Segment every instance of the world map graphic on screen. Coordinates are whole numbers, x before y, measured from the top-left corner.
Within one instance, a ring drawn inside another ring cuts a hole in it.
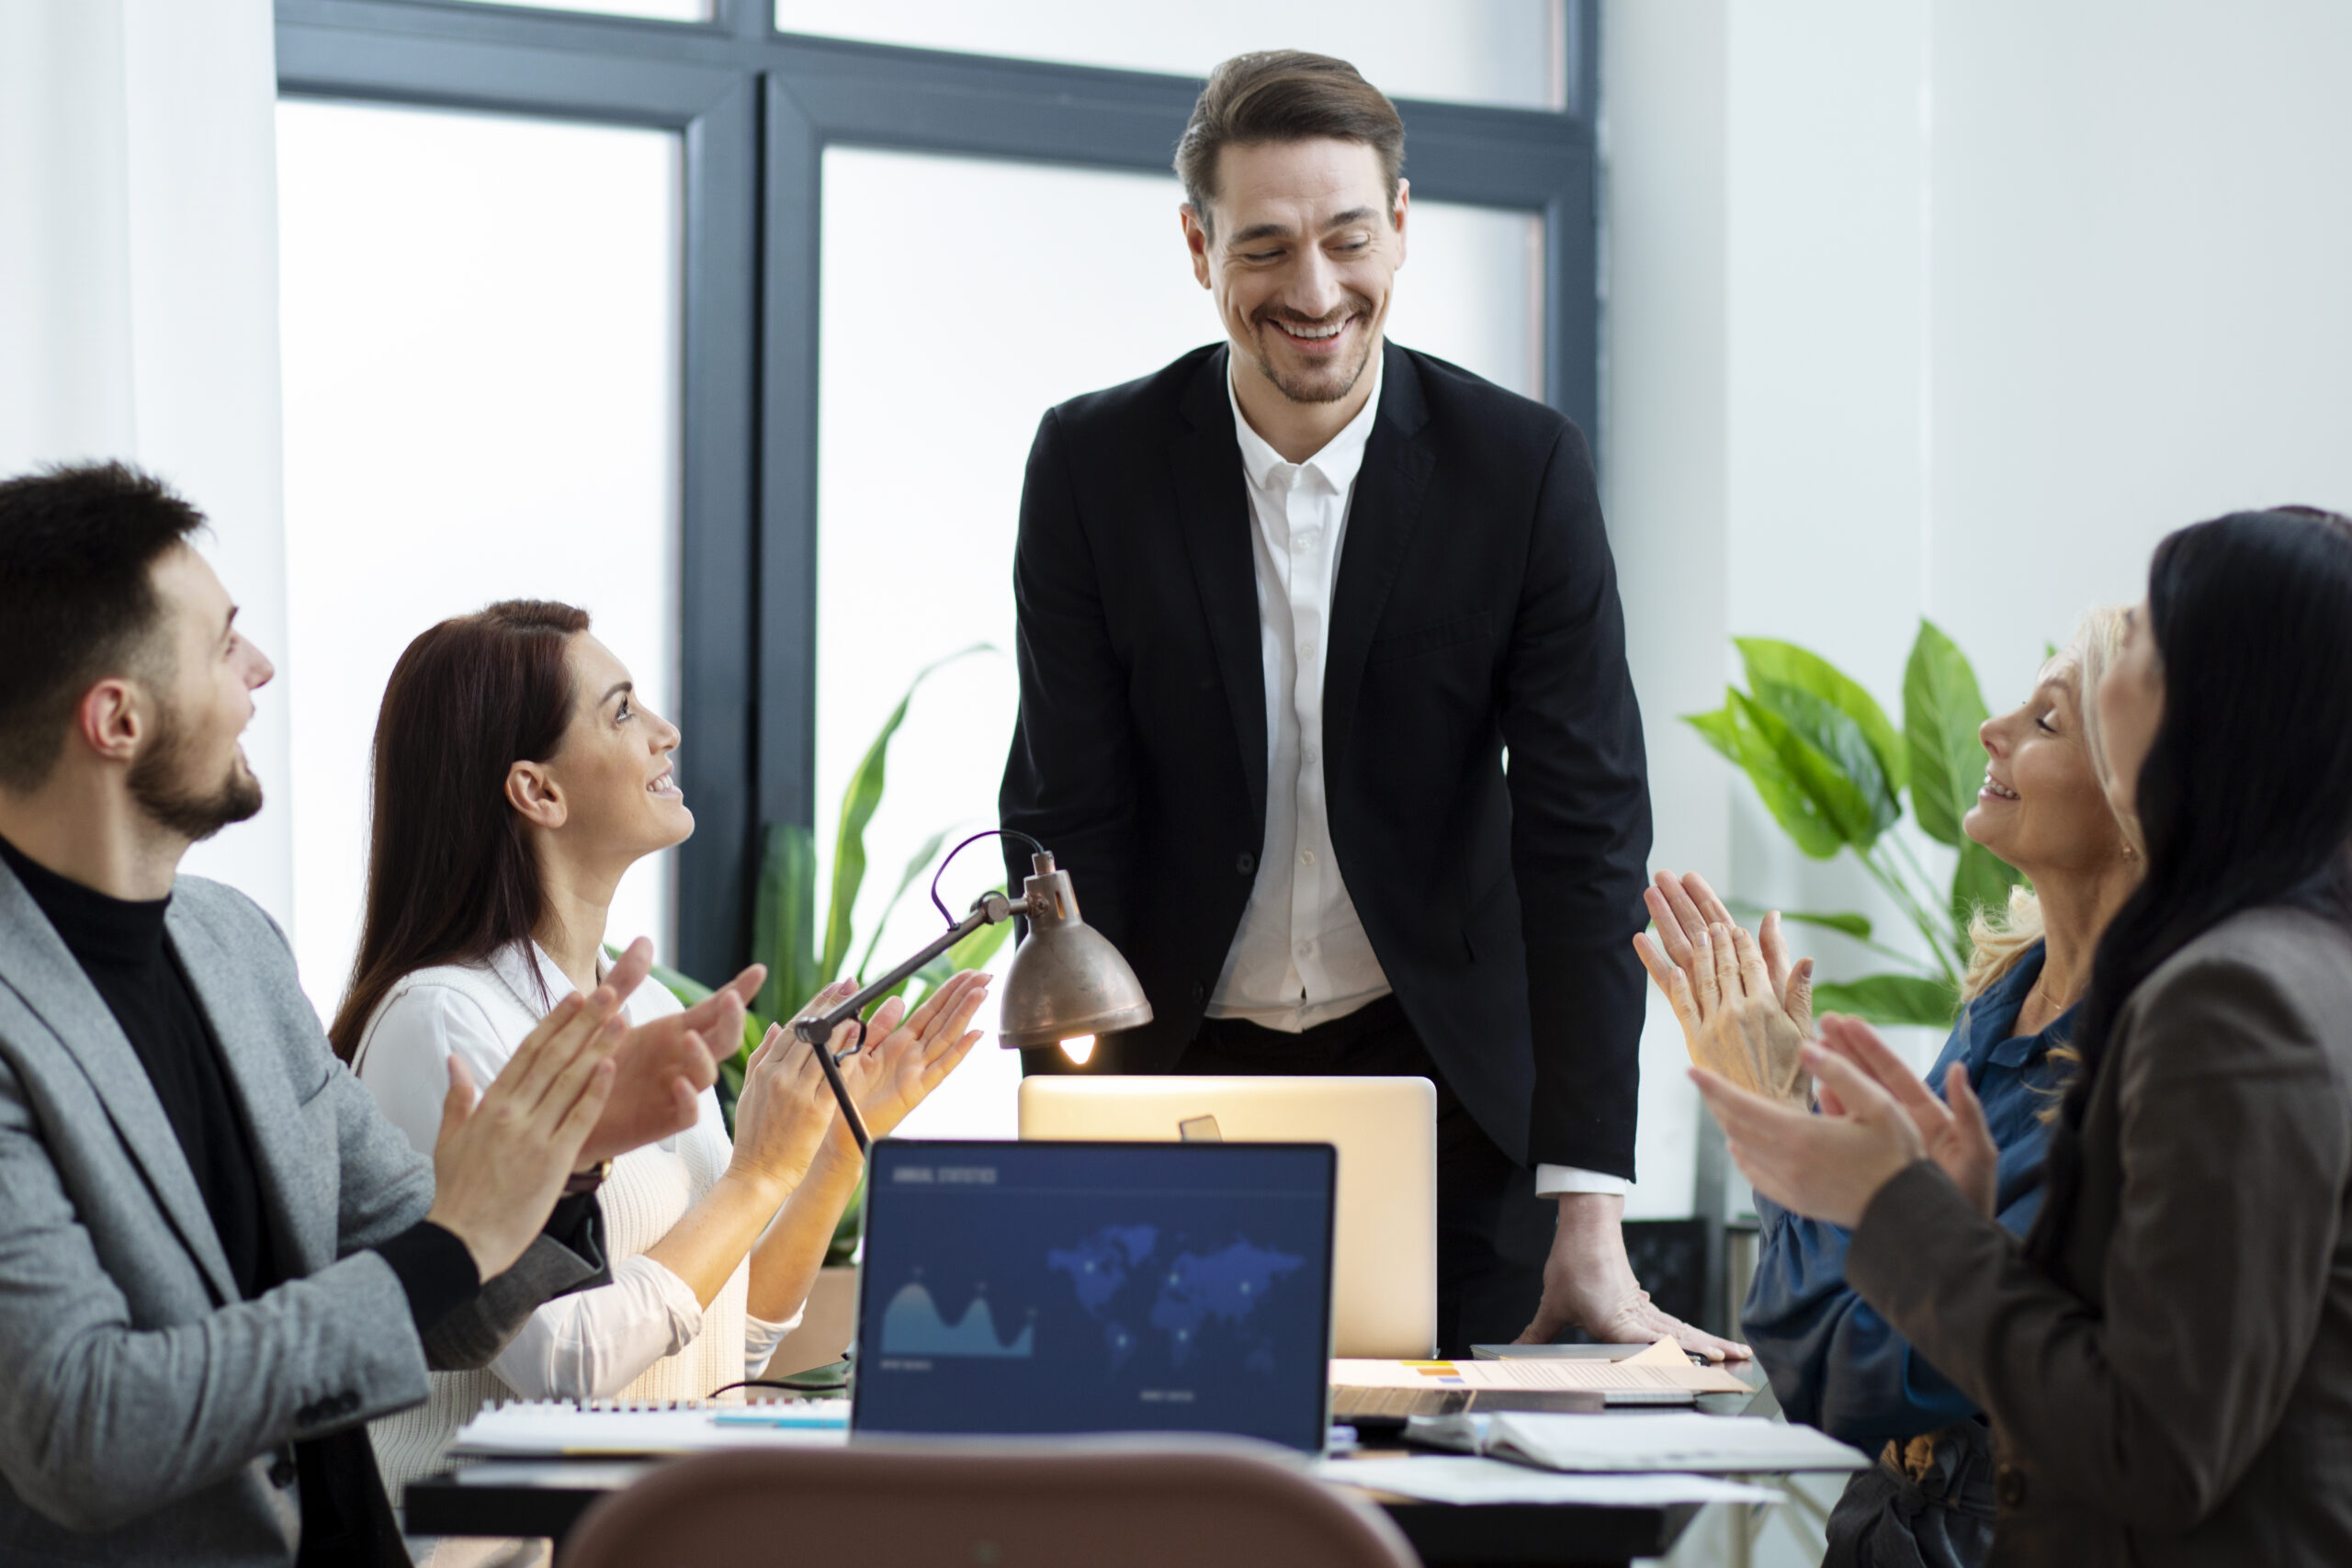
[[[1047,1269],[1067,1276],[1081,1309],[1102,1327],[1109,1371],[1116,1372],[1135,1351],[1141,1325],[1163,1336],[1170,1367],[1183,1368],[1194,1354],[1204,1325],[1216,1324],[1234,1331],[1243,1340],[1241,1364],[1250,1371],[1271,1371],[1273,1359],[1271,1344],[1249,1332],[1253,1314],[1275,1283],[1305,1263],[1300,1257],[1257,1246],[1243,1237],[1207,1253],[1179,1249],[1164,1263],[1154,1262],[1159,1241],[1159,1228],[1151,1225],[1106,1226],[1069,1248],[1048,1251]]]

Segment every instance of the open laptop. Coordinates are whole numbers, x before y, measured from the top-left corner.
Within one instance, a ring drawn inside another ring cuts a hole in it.
[[[1334,1331],[1337,1356],[1373,1359],[1422,1359],[1433,1354],[1436,1337],[1436,1098],[1432,1084],[1421,1077],[1035,1076],[1023,1079],[1018,1095],[1021,1139],[1176,1140],[1329,1143],[1339,1150]]]
[[[1239,1434],[1318,1453],[1329,1434],[1329,1282],[1336,1155],[1328,1145],[1200,1145],[882,1141],[872,1145],[850,1423],[854,1433],[963,1435],[1171,1431]]]

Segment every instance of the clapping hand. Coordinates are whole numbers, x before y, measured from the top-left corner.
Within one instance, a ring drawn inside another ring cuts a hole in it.
[[[742,1038],[744,1010],[765,978],[765,966],[754,964],[695,1006],[622,1032],[615,1055],[616,1079],[605,1111],[582,1148],[582,1164],[592,1164],[690,1129],[699,1117],[698,1096],[715,1082],[718,1055],[732,1052]],[[644,979],[651,964],[651,944],[642,937],[631,944],[607,972],[602,986],[624,1001]]]
[[[1634,937],[1638,957],[1674,1009],[1693,1063],[1743,1089],[1775,1101],[1803,1107],[1808,1096],[1800,1053],[1810,1031],[1812,958],[1792,962],[1777,912],[1768,912],[1756,937],[1738,926],[1702,876],[1660,871],[1644,897],[1659,933],[1655,942],[1645,933]]]
[[[867,1023],[867,1043],[863,1050],[842,1064],[844,1077],[872,1137],[887,1136],[967,1055],[981,1036],[967,1027],[986,995],[991,977],[982,971],[962,971],[949,977],[909,1014],[900,997],[885,1001]]]
[[[1831,1014],[1822,1020],[1822,1046],[1901,1105],[1920,1137],[1926,1156],[1935,1161],[1978,1212],[1989,1217],[1996,1213],[1999,1153],[1963,1063],[1952,1062],[1945,1074],[1945,1098],[1939,1100],[1866,1022]],[[1846,1074],[1822,1075],[1823,1110],[1844,1110]]]
[[[1846,1019],[1824,1020],[1826,1044],[1804,1046],[1801,1060],[1821,1083],[1820,1114],[1750,1092],[1702,1067],[1690,1075],[1725,1133],[1730,1154],[1758,1191],[1796,1213],[1851,1228],[1885,1181],[1920,1158],[1933,1158],[1982,1214],[1993,1213],[1997,1154],[1963,1068],[1956,1063],[1946,1081],[1951,1105],[1939,1101],[1868,1027]]]
[[[733,1170],[771,1186],[780,1198],[797,1188],[836,1118],[837,1106],[815,1050],[796,1050],[802,1043],[789,1025],[827,1012],[855,993],[854,979],[838,982],[822,989],[791,1020],[772,1025],[747,1064],[736,1107]],[[837,1025],[826,1048],[836,1052],[846,1049],[856,1039],[854,1023]]]
[[[575,993],[561,1000],[522,1043],[487,1090],[477,1097],[470,1072],[460,1056],[449,1057],[449,1084],[434,1155],[435,1199],[426,1218],[450,1232],[467,1247],[484,1280],[511,1268],[544,1225],[586,1138],[606,1104],[616,1080],[614,1055],[625,1032],[616,1019],[623,998],[611,986],[600,986],[585,998]]]

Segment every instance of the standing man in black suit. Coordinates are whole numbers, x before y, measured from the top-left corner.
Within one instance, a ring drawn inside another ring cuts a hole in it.
[[[1215,300],[1227,338],[1140,380],[1061,404],[1044,418],[1025,473],[1015,572],[1021,707],[1000,799],[1002,824],[1042,839],[1073,874],[1089,919],[1130,959],[1155,1008],[1151,1024],[1103,1042],[1089,1071],[1425,1075],[1439,1089],[1440,1346],[1552,1337],[1571,1325],[1619,1342],[1671,1335],[1709,1355],[1746,1354],[1653,1308],[1634,1280],[1622,1240],[1623,1193],[1633,1174],[1643,977],[1633,950],[1651,829],[1640,723],[1627,670],[1614,573],[1584,438],[1566,418],[1442,362],[1383,342],[1408,224],[1401,122],[1388,100],[1342,61],[1286,51],[1236,57],[1212,75],[1178,149],[1182,228],[1195,276]],[[1038,1052],[1030,1070],[1069,1070],[1057,1052]]]

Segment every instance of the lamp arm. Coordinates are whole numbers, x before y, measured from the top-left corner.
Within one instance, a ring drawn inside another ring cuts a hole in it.
[[[839,1069],[837,1057],[826,1047],[834,1030],[843,1023],[857,1021],[864,1010],[979,928],[1012,919],[1025,909],[1025,905],[1006,898],[1002,894],[990,893],[977,900],[969,914],[912,955],[823,1015],[797,1020],[791,1032],[812,1049],[862,1156],[870,1150],[871,1138]],[[863,1024],[858,1043],[848,1055],[864,1046]]]

